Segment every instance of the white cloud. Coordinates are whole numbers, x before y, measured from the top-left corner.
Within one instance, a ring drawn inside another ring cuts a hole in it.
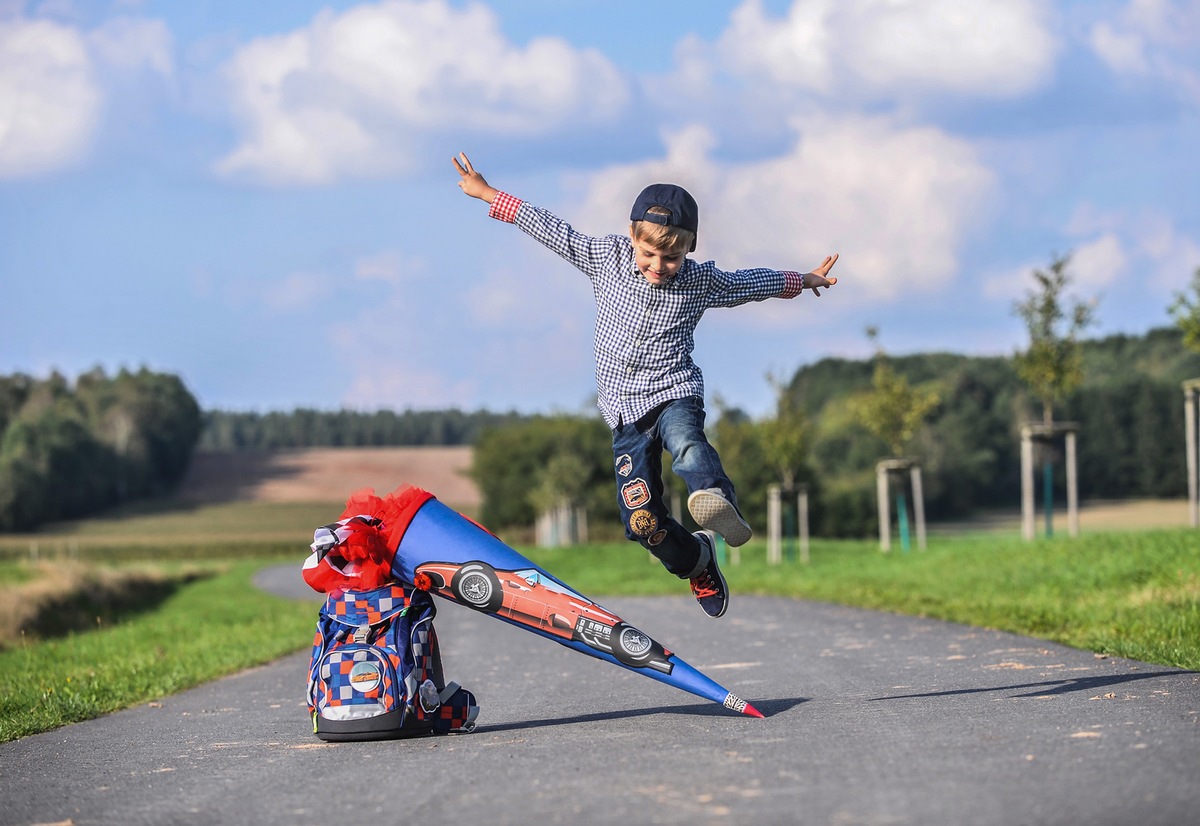
[[[93,75],[93,66],[83,36],[74,29],[49,21],[18,18],[0,22],[0,179],[33,176],[77,161],[87,149],[98,122],[103,95]]]
[[[163,20],[142,18],[118,17],[107,21],[87,36],[95,56],[110,66],[125,70],[136,70],[144,67],[169,77],[173,72],[173,40],[170,32]]]
[[[1070,268],[1074,278],[1080,286],[1092,291],[1114,284],[1126,272],[1129,262],[1122,242],[1114,233],[1106,233],[1076,248],[1071,260]]]
[[[425,260],[415,257],[411,257],[397,250],[388,250],[383,252],[362,256],[354,263],[354,277],[362,281],[377,281],[389,286],[396,287],[407,281],[424,276],[429,271]]]
[[[111,19],[90,33],[49,19],[30,19],[17,16],[0,22],[0,179],[33,176],[59,169],[81,160],[92,146],[109,100],[103,70],[107,68],[128,72],[147,69],[169,77],[173,73],[172,38],[165,24],[159,20],[125,17]]]
[[[575,50],[559,38],[542,37],[521,48],[505,40],[494,13],[480,4],[454,10],[443,0],[423,2],[394,1],[358,6],[338,15],[324,10],[306,29],[253,41],[238,52],[226,67],[236,113],[244,128],[243,142],[217,164],[218,172],[274,183],[327,183],[343,177],[402,171],[412,163],[423,136],[448,128],[531,135],[605,119],[625,103],[625,83],[610,62],[596,50]]]
[[[354,373],[340,402],[345,407],[362,410],[385,409],[431,409],[452,408],[467,409],[478,406],[478,388],[474,379],[452,378],[413,357],[410,361],[378,361],[368,367],[362,366]]]
[[[666,157],[660,161],[603,170],[594,177],[577,227],[594,234],[625,230],[628,205],[641,187],[655,180],[671,180],[688,188],[699,201],[701,218],[696,257],[711,258],[726,269],[759,266],[811,269],[828,253],[840,252],[839,272],[866,301],[885,301],[907,292],[943,287],[958,274],[958,252],[969,229],[988,208],[994,178],[967,143],[930,127],[898,127],[884,118],[815,118],[797,127],[796,143],[783,155],[746,164],[722,164],[710,156],[714,138],[702,127],[687,128],[669,138]]]
[[[1120,74],[1130,73],[1135,74],[1142,74],[1150,70],[1145,52],[1146,46],[1145,40],[1137,34],[1117,31],[1107,21],[1101,21],[1092,28],[1089,39],[1091,47],[1102,60],[1114,71]]]
[[[1038,87],[1049,79],[1059,46],[1046,21],[1042,4],[1027,0],[996,3],[989,0],[797,0],[782,20],[766,15],[759,0],[747,0],[732,14],[730,24],[717,46],[735,74],[762,77],[779,84],[831,94],[859,93],[907,98],[933,92],[955,92],[986,98],[1014,96]]]
[[[986,274],[982,280],[982,292],[985,298],[1010,303],[1020,299],[1034,283],[1031,275],[1033,270],[1042,264],[1031,263]]]
[[[737,74],[750,75],[761,74],[773,82],[825,91],[829,91],[834,79],[834,60],[837,55],[837,34],[833,29],[834,3],[830,0],[818,0],[814,2],[796,2],[783,20],[770,19],[763,9],[760,0],[747,0],[731,14],[730,27],[722,35],[718,48]]]
[[[1095,21],[1089,32],[1089,45],[1096,54],[1115,74],[1127,76],[1148,76],[1163,81],[1193,103],[1200,102],[1200,67],[1196,45],[1200,40],[1200,4],[1192,0],[1131,0],[1114,19]]]
[[[289,313],[309,309],[333,294],[333,288],[329,278],[323,274],[307,272],[290,273],[278,283],[270,285],[262,297],[262,305],[277,313]]]
[[[1067,251],[1071,256],[1069,273],[1079,294],[1093,295],[1107,288],[1127,284],[1140,296],[1149,301],[1164,300],[1171,292],[1183,289],[1200,263],[1200,243],[1179,230],[1172,218],[1153,210],[1126,211],[1122,210],[1105,211],[1088,201],[1077,206],[1063,228]],[[1031,273],[1036,268],[1046,268],[1047,262],[1041,261],[993,274],[985,279],[983,289],[985,296],[995,298],[1020,298],[1032,284]],[[1121,306],[1112,306],[1109,310],[1118,314]]]

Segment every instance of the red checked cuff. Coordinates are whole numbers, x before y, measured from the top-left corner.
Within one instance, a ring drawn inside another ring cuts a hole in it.
[[[784,288],[777,297],[789,299],[796,297],[802,292],[804,285],[803,274],[789,271],[782,271],[785,279]]]
[[[508,223],[515,223],[517,212],[522,203],[521,199],[512,196],[504,192],[498,192],[489,209],[489,217]]]

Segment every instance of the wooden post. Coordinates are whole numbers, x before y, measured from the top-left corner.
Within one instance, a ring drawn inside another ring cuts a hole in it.
[[[797,499],[797,506],[800,546],[800,556],[802,564],[808,564],[810,559],[809,554],[809,508],[807,486],[801,486]]]
[[[1185,439],[1189,516],[1190,525],[1194,528],[1200,526],[1200,456],[1197,443],[1197,398],[1200,387],[1200,379],[1193,379],[1183,383],[1185,399]]]
[[[781,549],[782,518],[781,497],[781,489],[779,485],[771,485],[768,490],[768,539],[767,560],[768,564],[780,564],[782,556]]]
[[[1034,510],[1033,469],[1033,455],[1032,432],[1031,426],[1026,425],[1021,427],[1021,498],[1022,520],[1022,535],[1025,540],[1030,541],[1034,539],[1035,531]]]
[[[918,544],[921,549],[925,549],[925,518],[920,467],[916,458],[902,457],[879,461],[876,466],[877,480],[877,496],[879,513],[881,549],[886,553],[891,550],[889,487],[889,475],[893,473],[900,474],[908,470],[912,482],[914,515],[917,523]],[[903,476],[900,475],[900,483],[903,490]]]
[[[1035,531],[1033,452],[1033,440],[1048,441],[1059,434],[1064,434],[1066,445],[1065,455],[1067,484],[1069,536],[1078,537],[1079,526],[1076,435],[1079,424],[1072,422],[1046,424],[1042,423],[1029,423],[1021,426],[1022,535],[1027,540],[1033,540]],[[1049,504],[1052,492],[1048,489],[1043,492]],[[1051,513],[1047,512],[1047,532],[1049,532]],[[1047,473],[1047,481],[1052,477]]]
[[[926,531],[925,514],[923,502],[923,489],[921,469],[919,465],[914,464],[910,471],[911,482],[913,494],[913,503],[916,526],[918,550],[926,550]]]
[[[890,518],[888,496],[888,472],[883,461],[877,464],[877,495],[881,551],[890,552]]]
[[[1071,538],[1079,537],[1078,484],[1076,461],[1076,431],[1068,430],[1065,437],[1066,449],[1066,468],[1068,515],[1068,533]]]

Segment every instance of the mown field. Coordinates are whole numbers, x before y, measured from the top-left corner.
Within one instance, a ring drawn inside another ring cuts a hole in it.
[[[7,623],[0,636],[0,742],[145,702],[309,646],[317,602],[288,601],[260,593],[252,585],[253,572],[266,565],[303,561],[313,527],[337,518],[340,503],[231,502],[196,505],[183,509],[148,509],[58,527],[34,536],[0,537],[0,617]],[[1200,671],[1200,535],[1191,529],[1176,528],[1094,531],[1075,539],[1060,536],[1028,543],[1009,530],[931,536],[928,550],[882,554],[874,541],[813,541],[809,563],[766,564],[764,544],[752,542],[724,567],[734,595],[761,594],[813,599],[931,617],[1026,634],[1098,652]],[[637,546],[624,542],[556,550],[518,549],[590,596],[686,593],[686,586],[668,575]]]

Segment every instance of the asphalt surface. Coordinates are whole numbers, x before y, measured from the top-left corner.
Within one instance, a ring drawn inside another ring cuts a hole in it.
[[[963,626],[816,603],[736,596],[728,615],[716,621],[705,618],[690,597],[600,600],[764,713],[765,719],[748,718],[633,672],[590,658],[462,607],[439,601],[438,627],[448,676],[476,692],[482,707],[479,729],[468,735],[356,744],[326,744],[312,736],[303,702],[308,656],[305,652],[147,705],[0,746],[0,824],[204,824],[473,823],[897,824],[1139,824],[1200,823],[1200,674],[1124,660],[1108,659],[1041,641]],[[263,588],[310,599],[294,565],[260,574]]]

